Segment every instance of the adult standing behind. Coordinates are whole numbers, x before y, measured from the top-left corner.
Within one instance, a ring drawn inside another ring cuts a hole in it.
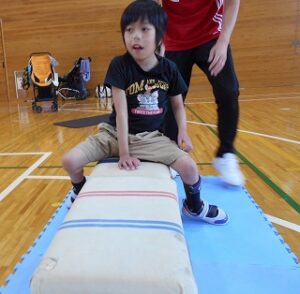
[[[165,56],[176,63],[183,78],[189,87],[193,64],[197,65],[206,75],[211,85],[217,106],[218,128],[218,133],[220,144],[213,162],[214,166],[218,171],[223,181],[229,184],[238,186],[244,184],[245,180],[243,175],[240,170],[237,158],[235,154],[234,142],[236,135],[239,116],[239,106],[238,102],[239,90],[239,84],[235,71],[229,42],[236,22],[239,8],[240,0],[162,0],[162,5],[168,16],[168,23],[167,32],[164,39],[165,52]],[[178,131],[174,115],[170,112],[166,126],[165,134],[172,139],[176,141]],[[187,93],[183,97],[184,101]]]

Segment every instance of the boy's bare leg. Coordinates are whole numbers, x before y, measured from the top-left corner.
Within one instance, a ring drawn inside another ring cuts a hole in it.
[[[90,162],[89,161],[86,156],[81,149],[75,147],[75,148],[71,149],[69,152],[64,155],[62,161],[64,169],[67,171],[70,176],[72,183],[78,183],[82,181],[84,177],[83,169],[86,164]]]
[[[201,199],[200,195],[201,185],[201,178],[198,173],[197,165],[192,159],[192,158],[187,155],[180,158],[171,164],[171,169],[172,168],[178,172],[184,184],[184,187],[186,199],[184,201],[182,210],[183,214],[190,218],[197,220],[203,221],[211,224],[220,225],[226,224],[228,221],[228,217],[226,213],[220,208],[214,205],[212,205]]]
[[[178,159],[174,162],[171,165],[171,169],[172,168],[179,173],[183,182],[188,185],[192,185],[196,183],[198,181],[199,177],[197,166],[190,156],[186,155]]]
[[[79,193],[86,181],[86,179],[84,175],[84,167],[89,161],[86,156],[80,148],[74,147],[76,148],[71,149],[69,152],[64,155],[62,161],[64,169],[67,171],[70,176],[73,187],[71,191],[68,199],[67,206],[68,207],[70,208],[73,202],[75,201],[76,197]]]

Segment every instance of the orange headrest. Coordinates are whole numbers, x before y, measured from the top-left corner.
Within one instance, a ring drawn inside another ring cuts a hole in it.
[[[32,55],[31,58],[32,71],[31,78],[33,82],[39,86],[47,86],[51,84],[52,83],[53,75],[52,67],[49,55],[44,54],[46,55]]]

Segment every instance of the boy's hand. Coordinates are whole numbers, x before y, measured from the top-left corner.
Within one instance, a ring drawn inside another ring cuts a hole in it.
[[[190,138],[186,133],[184,134],[179,133],[178,136],[178,145],[180,148],[180,149],[184,150],[184,151],[189,153],[193,148],[193,146]]]
[[[119,163],[118,161],[118,166],[120,169],[133,170],[137,169],[138,168],[140,164],[140,160],[136,158],[132,157],[128,155],[129,156],[120,156]]]

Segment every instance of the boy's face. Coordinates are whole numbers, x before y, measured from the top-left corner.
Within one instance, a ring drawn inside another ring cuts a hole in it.
[[[125,45],[127,50],[138,63],[147,61],[155,58],[156,42],[156,31],[154,26],[147,21],[138,21],[133,23],[132,23],[126,27],[124,35]]]

